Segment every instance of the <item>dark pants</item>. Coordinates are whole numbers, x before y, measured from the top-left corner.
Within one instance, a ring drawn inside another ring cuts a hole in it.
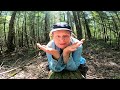
[[[88,66],[85,64],[80,64],[80,66],[78,68],[83,76],[86,78],[86,75],[88,70]]]
[[[46,70],[49,71],[50,71],[49,65],[47,64],[46,66]]]

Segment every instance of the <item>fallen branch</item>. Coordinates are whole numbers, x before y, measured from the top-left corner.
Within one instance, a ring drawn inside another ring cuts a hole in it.
[[[21,64],[23,66],[19,66],[17,67],[4,72],[0,73],[0,75],[7,73],[8,73],[19,68],[23,68],[25,66],[28,66],[29,65],[33,63],[34,62],[36,61],[33,61],[33,59],[37,57],[37,56],[38,55],[34,56],[32,60],[31,59],[31,62],[28,61],[28,62],[29,63],[24,64],[24,60]],[[26,64],[27,64],[29,64],[27,65]]]
[[[14,68],[10,70],[0,73],[0,75],[10,72],[19,68],[21,67],[17,67],[15,68]]]

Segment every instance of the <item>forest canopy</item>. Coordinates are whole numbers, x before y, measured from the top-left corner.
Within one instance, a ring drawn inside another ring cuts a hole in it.
[[[92,38],[96,39],[100,39],[109,44],[111,47],[119,49],[120,41],[120,12],[118,11],[0,11],[0,42],[1,52],[5,51],[9,52],[13,51],[17,48],[19,47],[23,47],[30,48],[35,46],[36,42],[43,43],[47,43],[49,40],[49,33],[53,24],[60,21],[61,22],[66,22],[70,24],[72,28],[73,32],[77,37],[79,39],[86,38],[84,39],[89,40]]]

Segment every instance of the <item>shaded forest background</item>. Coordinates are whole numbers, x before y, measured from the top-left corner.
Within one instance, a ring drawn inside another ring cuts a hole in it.
[[[50,39],[49,37],[49,33],[53,24],[60,21],[69,23],[72,28],[73,32],[77,37],[79,40],[83,38],[85,38],[86,41],[88,41],[88,43],[85,44],[87,48],[90,43],[89,42],[96,43],[98,43],[99,40],[102,46],[103,43],[105,45],[101,48],[112,49],[110,50],[120,51],[120,12],[118,11],[0,11],[0,56],[2,60],[0,61],[1,67],[3,64],[3,58],[7,56],[6,55],[10,54],[11,56],[10,58],[15,55],[17,55],[15,53],[19,52],[18,55],[20,57],[24,56],[23,50],[24,52],[28,51],[29,53],[35,53],[33,56],[36,54],[37,46],[36,48],[36,43],[38,42],[42,44],[46,44],[48,43]],[[91,44],[91,48],[92,47],[96,48],[100,45],[96,46],[95,46]],[[89,51],[90,50],[86,51],[89,52]],[[30,54],[31,57],[32,54]],[[15,61],[14,65],[16,63]]]

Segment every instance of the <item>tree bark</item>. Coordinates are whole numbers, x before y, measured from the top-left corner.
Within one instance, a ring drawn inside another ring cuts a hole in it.
[[[17,11],[13,11],[10,21],[9,26],[8,38],[7,45],[7,51],[10,52],[14,51],[15,50],[15,46],[14,42],[15,36],[14,23],[15,18],[16,14]]]
[[[45,14],[45,33],[44,31],[45,41],[48,42],[49,40],[49,36],[48,38],[49,34],[49,29],[48,31],[49,25],[49,12],[46,11]]]
[[[87,34],[89,41],[91,38],[91,34],[88,22],[85,16],[85,13],[83,11],[83,15],[85,22],[85,23]]]
[[[83,37],[82,33],[81,22],[77,20],[81,19],[77,17],[79,16],[76,15],[78,15],[76,11],[72,11],[73,13],[75,24],[76,25],[77,37],[79,40],[82,39],[82,35]]]

